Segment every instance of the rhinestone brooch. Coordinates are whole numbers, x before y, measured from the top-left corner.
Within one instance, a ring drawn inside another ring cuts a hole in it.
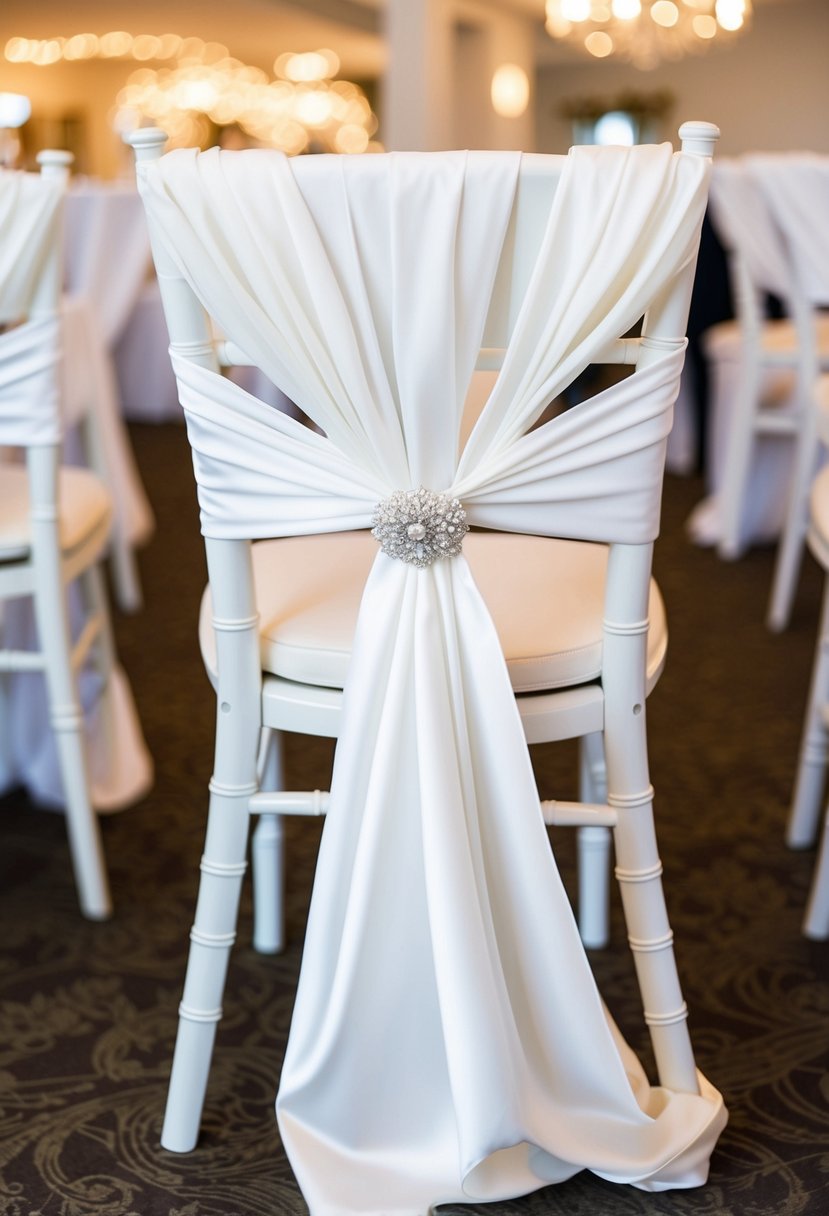
[[[421,568],[427,567],[439,558],[454,556],[460,552],[464,535],[469,531],[465,512],[459,500],[443,493],[420,488],[416,490],[396,492],[376,505],[372,521],[372,533],[386,555]]]

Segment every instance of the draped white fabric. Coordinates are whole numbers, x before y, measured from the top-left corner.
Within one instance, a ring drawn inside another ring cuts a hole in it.
[[[19,446],[54,444],[60,442],[61,432],[58,386],[60,355],[60,328],[58,318],[45,316],[17,326],[0,335],[0,445]]]
[[[527,427],[602,346],[637,322],[656,285],[667,282],[691,257],[706,195],[706,165],[663,148],[573,151],[563,170],[529,287],[498,380],[462,453],[457,452],[463,403],[479,346],[520,170],[519,155],[482,153],[287,160],[276,154],[174,153],[138,171],[154,228],[220,325],[326,433],[318,436],[182,357],[174,358],[193,451],[206,536],[261,537],[367,526],[378,498],[421,485],[460,496],[473,524],[592,539],[644,542],[656,536],[664,448],[683,352],[656,352],[651,367],[528,434]],[[602,1006],[548,847],[524,736],[495,630],[463,555],[419,571],[378,553],[361,606],[292,1029],[277,1102],[281,1134],[313,1216],[422,1214],[439,1202],[514,1196],[585,1169],[651,1189],[699,1184],[725,1117],[720,1095],[701,1077],[699,1096],[651,1088]]]
[[[63,191],[61,183],[22,172],[0,170],[0,317],[0,324],[17,321],[28,314],[34,299],[41,269],[40,254],[48,233],[59,221]]]
[[[800,153],[750,156],[746,158],[746,171],[759,188],[783,236],[791,264],[796,268],[799,288],[813,305],[829,306],[829,184],[829,157],[812,154]],[[787,295],[793,289],[789,283]]]

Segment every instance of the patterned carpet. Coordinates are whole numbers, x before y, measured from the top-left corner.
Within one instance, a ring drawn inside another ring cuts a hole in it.
[[[202,837],[213,728],[213,700],[196,652],[195,625],[204,572],[183,430],[170,426],[134,428],[135,446],[160,522],[158,536],[141,559],[148,606],[142,615],[116,622],[122,659],[132,678],[157,770],[156,788],[141,806],[103,822],[117,911],[110,924],[88,924],[78,916],[61,817],[32,811],[21,793],[0,800],[3,846],[0,861],[0,1215],[5,1216],[280,1216],[307,1211],[278,1142],[273,1102],[291,1010],[318,834],[317,824],[297,820],[289,826],[289,949],[278,959],[256,956],[249,945],[251,909],[245,901],[199,1147],[184,1158],[159,1149],[159,1135]],[[816,626],[820,577],[810,560],[804,573],[791,630],[774,638],[762,626],[773,555],[762,550],[731,566],[686,544],[681,524],[702,490],[698,482],[670,480],[657,565],[672,629],[667,670],[649,705],[653,778],[672,921],[700,1067],[724,1093],[732,1118],[714,1157],[707,1187],[652,1196],[585,1175],[511,1203],[440,1208],[441,1216],[818,1216],[829,1211],[829,947],[806,942],[799,930],[813,858],[785,850],[783,834]],[[616,905],[612,947],[593,958],[603,994],[637,1049],[648,1054],[637,1029],[637,999]],[[331,746],[294,737],[289,740],[288,781],[295,788],[327,785]],[[541,795],[568,797],[574,787],[574,750],[534,748]],[[568,882],[573,872],[570,833],[559,835],[555,847]]]

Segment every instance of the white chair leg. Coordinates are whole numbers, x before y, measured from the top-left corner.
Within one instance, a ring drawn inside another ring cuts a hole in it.
[[[632,591],[638,566],[650,570],[650,546],[635,546],[612,549],[608,570],[608,602],[616,603],[619,620],[604,620],[605,726],[604,735],[608,785],[608,802],[618,813],[614,836],[616,865],[628,935],[661,1084],[674,1091],[698,1093],[698,1082],[687,1022],[687,1009],[681,992],[661,879],[662,870],[653,821],[653,789],[650,785],[645,722],[645,669],[648,607]]]
[[[727,450],[722,483],[719,493],[721,537],[718,547],[719,556],[726,560],[735,560],[741,556],[746,546],[743,530],[744,503],[746,499],[754,447],[756,414],[759,402],[760,376],[755,359],[745,358],[740,368],[739,388],[734,401],[733,414],[730,423]]]
[[[116,521],[110,549],[110,560],[113,586],[116,603],[124,613],[137,613],[143,606],[143,595],[135,550],[123,531],[121,521]]]
[[[90,784],[86,752],[84,720],[70,658],[68,621],[65,594],[55,562],[55,568],[42,566],[39,571],[40,588],[35,598],[35,611],[41,646],[46,657],[46,677],[51,722],[56,738],[58,755],[66,800],[67,829],[76,883],[82,912],[91,919],[104,919],[111,915],[112,906],[98,820],[90,800]]]
[[[105,754],[112,754],[115,747],[115,713],[112,707],[112,686],[111,679],[115,661],[115,651],[107,590],[101,565],[97,564],[90,567],[80,579],[88,616],[98,620],[98,636],[91,655],[101,684],[99,722],[104,735]]]
[[[162,1147],[174,1152],[190,1152],[197,1142],[217,1024],[223,1015],[221,1006],[231,948],[235,940],[240,892],[245,871],[249,822],[248,799],[257,786],[221,785],[212,779],[206,844],[201,863],[201,881],[182,1000],[179,1010],[179,1024],[161,1140]]]
[[[262,814],[253,833],[252,846],[254,929],[253,940],[254,949],[261,953],[278,953],[283,950],[285,941],[284,912],[284,854],[282,817],[274,814]],[[261,790],[279,790],[284,788],[282,753],[282,737],[279,731],[264,731],[259,765]]]
[[[829,810],[824,819],[822,837],[803,926],[803,933],[809,938],[823,940],[829,938]]]
[[[669,1089],[693,1093],[698,1091],[694,1058],[687,1026],[687,1009],[681,991],[673,949],[673,938],[668,919],[661,879],[662,867],[657,848],[653,821],[652,788],[648,785],[635,791],[611,784],[609,803],[617,809],[618,823],[614,833],[617,859],[616,876],[619,882],[628,934],[660,1082]]]
[[[611,835],[609,828],[588,826],[577,830],[578,882],[578,927],[583,944],[589,948],[604,948],[609,941],[609,890]],[[580,744],[580,797],[583,802],[604,803],[607,796],[606,775],[602,735],[596,734],[582,737]]]
[[[0,772],[7,773],[11,772],[11,711],[10,707],[11,693],[11,679],[8,673],[0,672]],[[0,637],[2,634],[2,616],[0,612]]]
[[[801,423],[784,526],[778,547],[767,619],[767,627],[776,633],[785,629],[789,622],[800,570],[808,524],[809,508],[808,504],[810,487],[814,476],[817,457],[813,417],[807,412]],[[804,405],[804,411],[810,410],[810,402]]]
[[[829,700],[829,579],[824,586],[823,603],[807,709],[801,741],[795,790],[787,827],[787,844],[793,848],[804,848],[813,845],[817,833],[823,797],[829,740],[824,712]]]

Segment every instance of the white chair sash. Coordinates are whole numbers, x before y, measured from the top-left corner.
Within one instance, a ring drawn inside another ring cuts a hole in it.
[[[0,325],[15,321],[30,314],[35,292],[42,270],[40,262],[41,252],[47,245],[46,233],[50,227],[58,223],[63,199],[63,186],[61,182],[27,173],[0,169]]]
[[[657,534],[664,446],[683,356],[670,348],[634,377],[526,435],[545,405],[612,339],[638,321],[652,293],[688,263],[705,203],[707,165],[664,148],[574,151],[559,183],[536,267],[495,387],[461,455],[457,452],[461,418],[515,193],[521,158],[510,154],[394,154],[356,163],[348,159],[177,152],[138,170],[153,227],[219,325],[327,434],[318,436],[173,352],[195,458],[204,533],[216,537],[270,536],[367,526],[377,499],[419,485],[461,496],[471,522],[540,533],[645,543]],[[378,553],[360,610],[293,1023],[277,1102],[281,1134],[312,1214],[423,1213],[434,1203],[515,1196],[584,1169],[650,1189],[699,1184],[725,1116],[720,1095],[701,1077],[701,1096],[652,1089],[601,1005],[549,848],[522,727],[494,626],[462,555],[419,570]]]
[[[61,435],[58,383],[58,369],[61,351],[59,321],[56,316],[29,321],[0,334],[0,445],[17,446],[59,444]]]
[[[0,401],[0,443],[8,446],[58,443],[61,433],[58,400],[57,366],[60,353],[59,331],[56,318],[45,314],[31,319],[24,324],[15,324],[30,315],[42,269],[42,250],[48,246],[47,230],[58,223],[63,195],[63,184],[28,173],[0,170]],[[3,333],[3,325],[13,326]]]

